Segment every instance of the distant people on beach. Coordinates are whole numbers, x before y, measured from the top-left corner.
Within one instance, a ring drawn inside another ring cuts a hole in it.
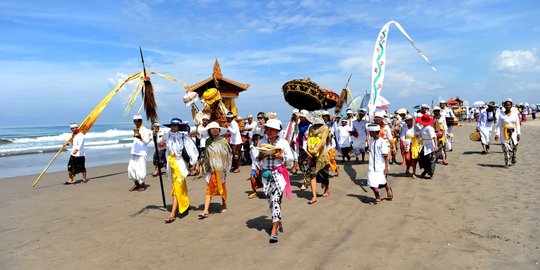
[[[70,157],[67,167],[68,171],[68,180],[64,183],[65,185],[74,184],[74,178],[77,173],[82,173],[82,182],[87,184],[87,171],[85,165],[85,159],[84,134],[79,131],[79,125],[75,123],[71,123],[70,128],[73,134],[72,141],[65,144],[65,146],[71,146]]]
[[[133,185],[128,191],[143,191],[147,189],[145,182],[147,171],[146,165],[147,159],[147,145],[151,142],[152,138],[151,131],[143,126],[142,115],[133,115],[133,121],[135,126],[133,138],[133,143],[131,149],[131,157],[128,166],[128,179],[134,182],[134,187]]]

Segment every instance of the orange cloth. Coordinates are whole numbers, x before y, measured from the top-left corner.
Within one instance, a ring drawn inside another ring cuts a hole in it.
[[[206,196],[221,196],[224,201],[228,200],[227,199],[227,192],[226,183],[221,181],[221,175],[219,171],[217,171],[211,173],[210,179],[207,184],[207,187]]]
[[[329,157],[330,161],[329,166],[330,164],[330,171],[336,173],[338,172],[338,168],[337,163],[335,159],[335,154],[336,150],[335,148],[331,148],[330,150],[329,148]]]

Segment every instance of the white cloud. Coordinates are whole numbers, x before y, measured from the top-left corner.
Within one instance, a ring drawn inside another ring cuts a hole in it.
[[[536,55],[537,49],[533,49],[531,50],[517,50],[513,51],[507,50],[502,51],[495,59],[494,62],[497,70],[502,71],[513,72],[517,73],[526,72],[536,71],[540,69],[539,63]]]

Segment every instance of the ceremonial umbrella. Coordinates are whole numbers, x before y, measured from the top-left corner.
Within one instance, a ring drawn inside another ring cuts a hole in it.
[[[482,101],[477,101],[473,103],[473,107],[478,107],[487,105],[486,104],[486,103]]]

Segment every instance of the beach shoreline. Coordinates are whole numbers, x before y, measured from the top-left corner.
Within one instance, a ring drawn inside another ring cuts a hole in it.
[[[449,153],[450,166],[438,165],[433,180],[412,179],[405,176],[402,166],[391,164],[389,176],[395,195],[394,200],[372,205],[373,194],[366,184],[367,164],[339,163],[341,175],[330,179],[331,196],[308,206],[309,191],[299,191],[300,177],[292,176],[292,200],[283,199],[283,221],[285,232],[279,235],[279,244],[268,244],[268,231],[271,221],[266,199],[249,199],[249,167],[243,166],[240,174],[230,174],[227,184],[229,196],[227,213],[218,214],[220,198],[213,198],[210,218],[200,221],[196,217],[202,210],[206,185],[203,179],[187,178],[191,208],[189,214],[171,224],[163,224],[168,211],[163,208],[158,177],[147,176],[149,190],[142,192],[128,192],[132,184],[127,178],[127,157],[125,163],[88,168],[90,183],[62,186],[67,177],[67,172],[47,173],[35,189],[31,187],[36,175],[11,177],[0,180],[0,203],[2,227],[0,231],[0,269],[141,269],[169,267],[243,269],[293,268],[298,269],[428,269],[538,269],[540,257],[540,207],[538,203],[540,199],[540,166],[538,159],[540,121],[526,121],[524,125],[517,165],[505,170],[500,146],[495,143],[489,156],[480,155],[481,146],[468,140],[468,135],[474,128],[474,122],[464,123],[455,129],[456,139],[455,150]],[[168,210],[171,203],[169,179],[163,175]],[[151,158],[148,157],[148,174],[152,172]]]

